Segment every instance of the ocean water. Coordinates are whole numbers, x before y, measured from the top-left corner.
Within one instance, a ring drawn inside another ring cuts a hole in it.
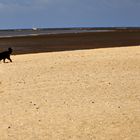
[[[91,32],[101,32],[114,31],[112,30],[103,29],[83,28],[56,28],[44,29],[34,28],[32,29],[22,29],[6,30],[0,30],[0,38],[7,37],[11,37],[30,36],[46,35],[53,34],[60,34],[75,33],[83,33],[86,32],[84,33],[88,32],[86,33]]]
[[[34,36],[43,35],[56,34],[60,34],[75,33],[75,34],[78,33],[82,33],[97,32],[110,32],[118,30],[126,30],[131,29],[140,30],[140,28],[137,28],[133,27],[135,28],[117,27],[119,28],[114,27],[106,28],[103,27],[99,28],[47,28],[49,29],[45,28],[40,28],[24,29],[16,29],[4,30],[0,30],[0,38],[13,37],[28,36]]]

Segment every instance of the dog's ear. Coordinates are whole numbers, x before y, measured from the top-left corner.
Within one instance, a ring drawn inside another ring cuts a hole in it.
[[[12,52],[12,48],[8,48],[9,51]]]

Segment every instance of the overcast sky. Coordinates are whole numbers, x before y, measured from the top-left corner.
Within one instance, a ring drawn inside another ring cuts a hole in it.
[[[140,0],[0,0],[0,29],[15,28],[27,28],[38,27],[42,28],[57,27],[99,27],[126,26],[140,26]]]

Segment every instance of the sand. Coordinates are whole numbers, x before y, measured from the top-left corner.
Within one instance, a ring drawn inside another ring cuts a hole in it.
[[[80,33],[75,33],[59,34],[55,34],[31,36],[9,37],[3,37],[5,38],[0,37],[0,52],[5,50],[10,47],[12,47],[14,51],[13,53],[17,55],[18,54],[40,53],[47,52],[56,52],[61,51],[76,50],[80,50],[100,48],[119,47],[130,46],[136,46],[140,45],[140,29],[138,30],[127,30],[108,32],[100,32]]]
[[[98,49],[56,52],[19,55],[12,55],[13,63],[6,63],[0,62],[0,140],[139,140],[140,138],[140,46],[132,46],[134,47],[110,48]]]

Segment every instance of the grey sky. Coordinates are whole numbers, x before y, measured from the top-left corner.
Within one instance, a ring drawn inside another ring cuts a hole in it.
[[[140,0],[24,0],[26,1],[20,0],[0,0],[0,28],[23,28],[42,27],[46,28],[51,27],[98,27],[103,26],[101,27],[108,26],[140,26],[140,20],[139,16],[140,10]]]

